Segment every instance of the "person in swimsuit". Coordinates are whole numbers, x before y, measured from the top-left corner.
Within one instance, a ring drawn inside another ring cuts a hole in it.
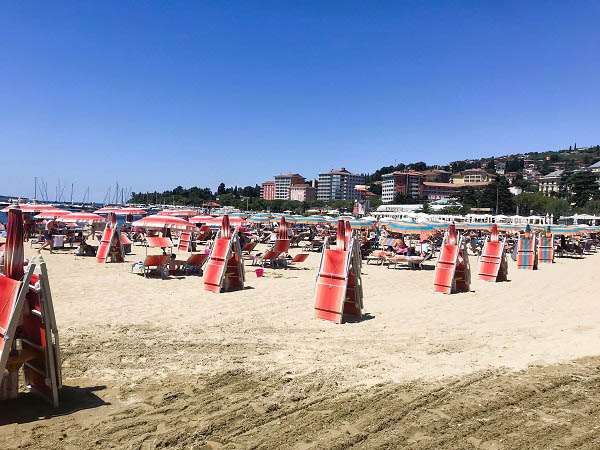
[[[57,225],[56,221],[57,217],[55,217],[48,221],[45,228],[43,232],[44,241],[45,241],[38,251],[39,254],[41,251],[48,246],[50,247],[50,254],[54,253],[53,252],[53,236],[55,229]]]

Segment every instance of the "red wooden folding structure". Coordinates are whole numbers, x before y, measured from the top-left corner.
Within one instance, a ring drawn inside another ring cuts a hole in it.
[[[106,263],[110,260],[112,262],[123,262],[125,253],[124,248],[123,241],[118,223],[109,221],[104,229],[96,255],[97,262],[102,263]]]
[[[487,281],[507,281],[508,265],[505,252],[506,248],[504,239],[500,240],[498,228],[495,223],[492,227],[491,234],[483,247],[479,260],[479,269],[478,278]]]
[[[232,231],[229,222],[229,217],[223,216],[221,228],[216,236],[204,273],[204,289],[216,293],[232,290],[241,289],[244,287],[245,275],[238,232]]]
[[[22,282],[14,281],[0,275],[0,375],[7,369],[9,373],[5,383],[10,385],[0,389],[0,396],[6,392],[8,398],[14,398],[17,392],[18,372],[21,366],[23,367],[25,386],[31,391],[38,393],[56,408],[59,404],[58,391],[62,386],[61,361],[59,346],[59,338],[46,266],[40,256],[40,275],[34,274],[35,263],[31,262]]]
[[[190,252],[191,250],[191,241],[192,233],[190,232],[181,232],[180,236],[179,237],[178,247],[178,251],[183,252]]]
[[[202,225],[199,230],[198,236],[196,237],[197,241],[207,241],[211,239],[212,235],[212,231],[210,226],[206,225]]]
[[[436,265],[434,275],[434,290],[438,292],[449,294],[457,292],[468,292],[470,288],[470,283],[471,279],[470,268],[466,246],[463,236],[457,234],[455,226],[451,224],[444,236],[439,256]]]
[[[520,235],[517,245],[517,269],[533,270],[537,270],[537,247],[536,236],[531,231],[531,230],[528,224],[524,234]]]
[[[539,240],[538,255],[538,263],[554,263],[554,238],[550,231],[540,236]]]
[[[272,250],[276,252],[283,253],[287,253],[289,249],[290,243],[289,233],[287,224],[284,216],[282,216],[280,222],[277,238]]]
[[[316,317],[338,323],[342,323],[345,319],[350,317],[361,318],[363,308],[363,293],[361,275],[361,267],[359,243],[355,238],[348,222],[340,220],[338,224],[337,236],[335,249],[330,248],[328,243],[329,237],[325,238],[320,265],[317,276],[314,300]]]

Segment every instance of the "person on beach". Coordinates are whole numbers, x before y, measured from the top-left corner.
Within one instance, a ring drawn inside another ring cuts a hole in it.
[[[88,239],[90,240],[95,239],[96,227],[94,223],[91,223],[90,226],[90,231],[88,235],[86,240]]]
[[[44,243],[36,253],[40,254],[42,250],[49,246],[50,248],[50,254],[53,254],[53,235],[55,231],[57,225],[56,221],[57,217],[54,217],[46,223],[44,231],[43,230]]]
[[[24,213],[23,216],[24,239],[26,243],[29,239],[31,232],[33,222],[34,223],[29,213]]]

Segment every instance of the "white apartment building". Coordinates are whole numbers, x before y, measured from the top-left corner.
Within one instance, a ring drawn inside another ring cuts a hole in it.
[[[321,201],[328,201],[339,200],[352,201],[360,198],[360,193],[354,189],[356,185],[364,184],[364,177],[360,175],[351,173],[344,168],[340,170],[332,170],[328,172],[319,174],[317,195],[317,199]]]

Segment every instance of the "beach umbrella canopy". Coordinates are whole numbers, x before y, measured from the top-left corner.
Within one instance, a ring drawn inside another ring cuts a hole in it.
[[[125,207],[127,208],[123,208],[115,210],[115,214],[120,215],[130,215],[128,214],[135,215],[144,215],[148,212],[140,208],[130,207]]]
[[[119,210],[119,208],[115,206],[105,206],[93,212],[96,214],[105,214],[110,212],[114,212],[118,210]]]
[[[327,217],[314,215],[315,216],[311,216],[304,218],[303,222],[307,224],[319,224],[328,223],[328,219],[326,218]]]
[[[70,212],[68,211],[62,210],[56,209],[58,210],[50,210],[42,212],[34,217],[36,219],[52,219],[55,217],[61,217],[70,214]]]
[[[189,217],[196,216],[197,212],[193,210],[189,209],[182,209],[180,210],[164,210],[158,213],[158,215],[164,215],[180,217]]]
[[[436,229],[428,224],[424,223],[402,222],[396,221],[388,222],[384,225],[389,231],[398,233],[413,234],[419,234],[425,231],[433,231]]]
[[[150,215],[133,222],[131,227],[136,227],[152,229],[159,229],[166,228],[184,231],[192,231],[196,228],[195,225],[181,218],[167,215]]]
[[[24,238],[23,217],[21,209],[17,207],[11,207],[8,212],[8,220],[6,229],[5,262],[5,274],[7,277],[17,281],[22,279],[24,275],[24,251],[23,244]]]
[[[272,220],[271,219],[270,215],[253,215],[247,219],[247,222],[252,223],[268,223]]]
[[[212,216],[204,215],[198,215],[190,218],[187,220],[191,223],[197,224],[198,223],[205,223],[208,221],[212,220],[213,218]]]
[[[351,229],[358,229],[356,230],[365,229],[370,229],[375,227],[375,221],[373,220],[363,220],[359,219],[357,220],[350,220],[348,221],[350,225]]]
[[[29,213],[46,211],[51,210],[61,210],[53,205],[39,204],[19,204],[20,210],[24,213]],[[9,212],[9,209],[14,205],[10,205],[1,210],[1,212]]]
[[[461,223],[457,223],[456,226],[457,229],[472,230],[491,230],[493,224],[491,223],[473,223],[463,222]]]
[[[106,222],[107,219],[97,214],[85,212],[74,212],[66,215],[61,216],[56,220],[63,222],[83,222],[92,224],[97,223]]]
[[[230,226],[241,226],[246,220],[241,217],[229,217],[227,214],[222,216],[212,217],[204,223],[211,226],[222,226],[226,217]]]

